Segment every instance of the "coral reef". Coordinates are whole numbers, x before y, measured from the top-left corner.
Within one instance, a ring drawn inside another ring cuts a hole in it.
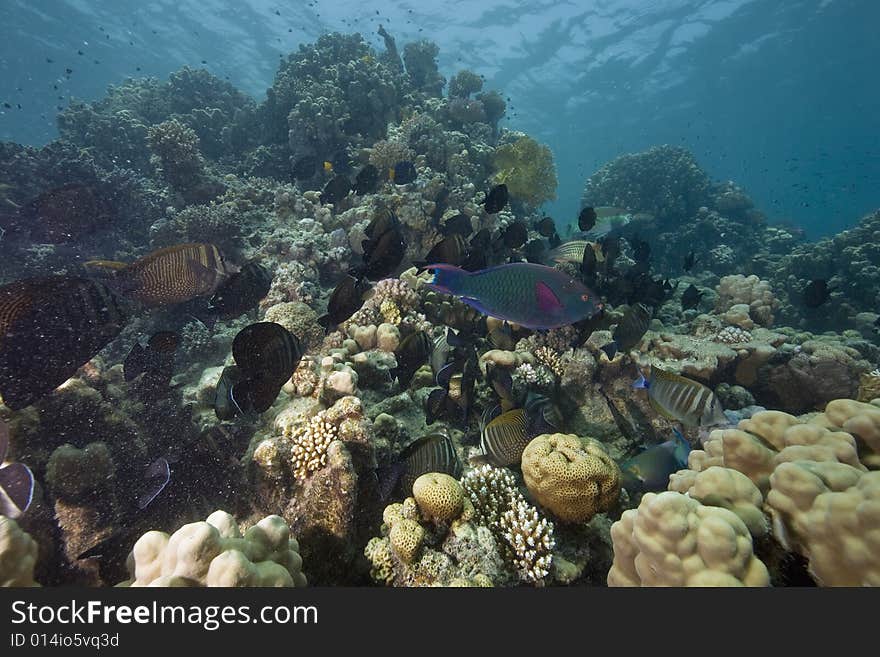
[[[157,531],[146,532],[134,545],[129,560],[130,579],[121,584],[127,586],[289,587],[306,585],[307,581],[302,571],[302,560],[299,555],[297,541],[290,535],[288,526],[280,516],[268,516],[246,530],[243,535],[233,516],[223,511],[215,511],[204,521],[185,525],[171,535]]]
[[[530,137],[520,132],[513,142],[500,144],[494,151],[492,163],[497,172],[494,178],[496,182],[506,184],[512,198],[519,200],[529,207],[534,208],[542,203],[556,198],[557,179],[551,151],[548,147],[540,144]],[[509,133],[506,138],[512,139],[515,134]]]
[[[528,444],[522,456],[522,471],[527,488],[537,501],[562,522],[579,523],[589,521],[596,513],[607,511],[617,500],[620,490],[620,470],[598,441],[590,438],[584,439],[568,434],[547,434],[536,437]]]
[[[737,515],[727,509],[704,505],[697,500],[677,492],[668,491],[658,494],[648,493],[643,496],[638,508],[627,510],[611,529],[615,555],[614,562],[608,576],[608,586],[769,586],[767,566],[754,555],[752,540],[747,527]]]

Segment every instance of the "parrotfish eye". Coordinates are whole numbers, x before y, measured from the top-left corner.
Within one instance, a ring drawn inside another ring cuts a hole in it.
[[[590,295],[588,294],[582,294],[580,297],[582,301],[586,302],[590,300]]]

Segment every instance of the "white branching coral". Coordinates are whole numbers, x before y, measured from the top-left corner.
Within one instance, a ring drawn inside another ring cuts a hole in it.
[[[479,523],[490,527],[499,523],[502,515],[521,496],[516,487],[516,480],[509,470],[486,464],[469,471],[461,478],[461,483],[474,508],[476,518]]]
[[[326,464],[327,450],[330,444],[337,436],[337,426],[325,420],[325,413],[321,412],[310,420],[308,424],[296,427],[292,429],[289,436],[284,436],[291,440],[291,469],[296,479],[301,480],[306,478],[312,473],[320,469]]]
[[[515,478],[507,469],[495,467],[487,464],[471,470],[461,478],[461,483],[474,508],[476,521],[489,529],[505,548],[507,561],[523,582],[540,584],[549,572],[552,559],[552,551],[555,546],[552,522],[541,516],[536,508],[528,504],[518,489]]]
[[[552,560],[552,551],[555,546],[555,540],[553,536],[553,524],[545,518],[540,517],[536,509],[521,499],[502,514],[500,522],[501,533],[513,552],[512,562],[522,580],[535,583],[540,582],[549,573]]]
[[[534,350],[534,357],[558,377],[562,376],[564,372],[564,363],[561,355],[550,347],[542,346]]]

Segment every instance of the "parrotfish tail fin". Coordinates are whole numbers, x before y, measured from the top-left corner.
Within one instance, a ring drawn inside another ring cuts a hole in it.
[[[632,384],[632,387],[638,389],[649,389],[649,383],[645,378],[643,374],[640,374],[638,379]]]
[[[470,276],[470,272],[449,264],[427,264],[422,269],[434,270],[434,280],[426,286],[440,293],[453,294],[459,294],[462,287],[462,282],[465,277]]]

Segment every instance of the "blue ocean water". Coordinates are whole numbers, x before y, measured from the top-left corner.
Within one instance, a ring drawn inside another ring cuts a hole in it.
[[[378,24],[385,25],[400,43],[427,36],[439,44],[441,72],[448,77],[465,66],[485,76],[488,87],[501,89],[510,100],[506,125],[533,134],[553,148],[559,179],[558,200],[545,208],[563,226],[576,216],[583,182],[590,173],[615,156],[663,143],[686,146],[713,178],[737,180],[771,219],[799,223],[812,238],[841,231],[876,206],[880,177],[880,85],[876,85],[876,34],[880,5],[872,0],[605,0],[586,2],[487,1],[367,2],[344,0],[287,3],[270,0],[161,0],[144,3],[134,0],[5,0],[0,6],[0,139],[40,145],[56,137],[55,114],[73,98],[93,100],[127,77],[155,76],[161,79],[184,65],[204,67],[260,99],[271,82],[279,57],[329,31],[360,32],[379,48]]]

